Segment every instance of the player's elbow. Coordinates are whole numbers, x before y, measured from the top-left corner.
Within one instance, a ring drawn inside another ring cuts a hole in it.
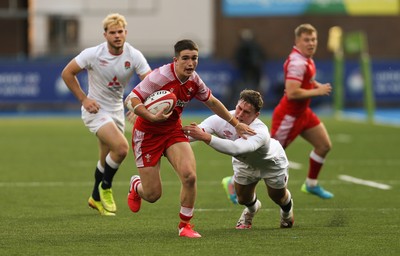
[[[289,91],[291,92],[286,92],[286,97],[287,95],[288,100],[296,100],[300,98],[300,94],[296,91]]]
[[[67,80],[69,73],[70,72],[67,72],[66,68],[64,68],[61,74],[62,79],[65,81]]]

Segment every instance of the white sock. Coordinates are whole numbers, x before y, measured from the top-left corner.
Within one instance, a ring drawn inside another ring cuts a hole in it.
[[[257,199],[256,194],[253,195],[253,201],[251,201],[255,203],[249,207],[248,205],[247,207],[249,211],[249,212],[253,213],[256,212],[257,209],[256,204],[257,206],[257,201],[256,203]]]
[[[114,169],[118,169],[120,165],[120,164],[115,162],[111,157],[109,153],[106,157],[106,159],[105,159],[107,164],[112,168]]]
[[[306,182],[307,186],[312,187],[313,187],[317,186],[318,182],[318,181],[319,180],[315,179],[306,178]]]

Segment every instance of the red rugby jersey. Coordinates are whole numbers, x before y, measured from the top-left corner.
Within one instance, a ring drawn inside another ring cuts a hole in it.
[[[137,129],[149,133],[167,133],[175,129],[180,129],[182,125],[180,118],[184,108],[193,98],[195,98],[203,102],[208,100],[211,95],[211,91],[204,83],[196,72],[193,72],[189,79],[184,82],[181,82],[176,75],[174,67],[174,63],[170,63],[154,70],[132,90],[143,102],[151,94],[156,91],[163,90],[167,90],[175,94],[177,98],[177,102],[172,114],[166,121],[154,123],[148,121],[140,117],[136,118],[135,127]]]
[[[306,89],[314,89],[314,80],[316,73],[316,68],[314,62],[311,58],[306,58],[294,47],[292,51],[286,60],[284,64],[284,76],[285,80],[295,80],[301,82],[301,88]],[[310,98],[306,99],[298,100],[289,100],[287,97],[286,92],[281,99],[278,105],[280,109],[284,109],[287,114],[295,116],[305,111],[307,107],[309,107],[311,100]]]

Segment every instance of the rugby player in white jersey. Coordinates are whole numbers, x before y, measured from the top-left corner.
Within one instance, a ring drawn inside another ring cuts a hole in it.
[[[234,111],[231,111],[234,117],[254,130],[256,134],[245,139],[241,138],[233,127],[224,120],[216,115],[207,118],[199,125],[194,123],[183,127],[184,133],[192,139],[202,141],[219,152],[232,156],[232,162],[234,174],[234,184],[237,196],[237,200],[239,204],[246,206],[236,225],[236,229],[247,229],[251,228],[253,218],[260,208],[261,204],[256,195],[256,186],[260,180],[264,180],[269,196],[276,204],[280,206],[280,228],[291,228],[294,222],[293,211],[293,202],[291,194],[287,188],[288,176],[288,160],[284,150],[278,141],[272,138],[269,133],[268,128],[258,117],[263,105],[262,97],[259,92],[252,90],[243,90]]]
[[[135,72],[142,81],[151,71],[149,64],[141,52],[126,42],[127,24],[125,17],[117,13],[111,13],[103,20],[104,36],[106,41],[96,46],[85,49],[67,64],[62,73],[62,77],[70,90],[82,104],[82,119],[85,125],[98,139],[99,158],[94,175],[95,179],[93,191],[88,201],[89,206],[99,211],[101,215],[114,216],[117,210],[112,191],[112,181],[120,165],[128,153],[129,145],[124,135],[125,117],[123,99],[124,91]],[[88,92],[86,95],[76,76],[85,69],[88,73]]]

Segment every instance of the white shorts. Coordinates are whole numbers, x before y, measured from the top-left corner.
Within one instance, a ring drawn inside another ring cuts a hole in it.
[[[104,125],[109,122],[114,122],[122,133],[124,133],[125,125],[125,116],[124,109],[118,111],[114,111],[110,112],[100,109],[98,113],[94,114],[89,113],[82,105],[81,109],[82,113],[81,117],[85,125],[92,133],[96,134],[99,129]]]
[[[288,171],[287,167],[277,170],[263,169],[265,170],[256,170],[244,164],[234,164],[234,178],[235,182],[241,185],[248,185],[259,181],[263,178],[268,187],[276,189],[281,189],[286,187],[289,178]]]

